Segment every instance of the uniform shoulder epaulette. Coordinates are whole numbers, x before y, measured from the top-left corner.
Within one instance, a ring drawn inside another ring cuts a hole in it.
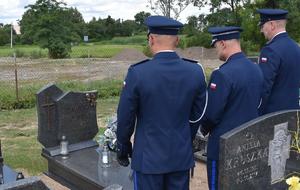
[[[184,58],[182,58],[182,60],[194,63],[198,63],[198,61],[190,59]]]
[[[146,62],[150,60],[151,59],[146,59],[144,60],[143,60],[137,63],[131,65],[131,66],[135,66]]]

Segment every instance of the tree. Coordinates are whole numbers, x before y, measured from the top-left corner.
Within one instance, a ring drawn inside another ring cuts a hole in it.
[[[145,12],[143,11],[138,13],[134,16],[135,20],[136,25],[137,23],[138,29],[137,27],[138,32],[142,31],[146,31],[147,27],[144,25],[144,21],[147,17],[151,16],[151,14],[147,12]]]
[[[64,58],[68,56],[71,49],[71,43],[74,38],[79,37],[71,26],[74,26],[72,22],[77,19],[80,23],[81,22],[80,18],[78,19],[78,14],[80,14],[76,9],[72,9],[66,8],[66,4],[55,0],[37,0],[35,4],[26,6],[28,9],[24,14],[20,22],[21,28],[23,35],[22,39],[28,42],[33,42],[37,44],[42,48],[48,49],[48,54],[50,58]]]
[[[6,31],[2,28],[0,28],[0,46],[7,44],[10,42],[10,35],[6,32],[8,31]]]
[[[139,25],[141,26],[144,25],[144,21],[147,17],[151,16],[151,14],[147,12],[142,11],[142,12],[137,13],[134,17],[135,18],[135,22]]]
[[[154,11],[157,14],[161,14],[170,18],[178,19],[180,15],[181,12],[185,10],[186,7],[194,2],[194,0],[148,0],[149,6],[153,12]]]
[[[76,9],[78,8],[74,8],[70,7],[72,8],[66,10],[64,13],[67,14],[63,17],[71,19],[69,20],[71,21],[67,24],[71,24],[67,27],[72,31],[72,35],[71,38],[72,42],[78,42],[82,41],[84,35],[88,34],[87,33],[86,25],[83,18],[81,13]]]

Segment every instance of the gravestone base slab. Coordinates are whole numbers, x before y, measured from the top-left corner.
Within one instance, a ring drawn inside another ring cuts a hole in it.
[[[110,168],[103,168],[101,165],[101,157],[100,157],[96,147],[92,147],[70,153],[67,159],[63,159],[61,155],[56,156],[52,157],[47,154],[42,153],[43,157],[47,158],[48,164],[48,171],[46,174],[50,177],[60,182],[68,187],[72,189],[85,189],[94,190],[103,189],[112,185],[117,184],[122,186],[123,190],[129,189],[133,189],[133,183],[129,177],[131,173],[130,167],[122,167],[117,164],[114,153],[111,152],[112,156],[112,162]]]
[[[98,146],[98,143],[92,140],[87,140],[89,141],[86,141],[69,145],[68,147],[68,151],[71,152],[72,152],[87,148],[92,147]],[[45,148],[42,150],[44,154],[46,154],[50,156],[56,156],[60,154],[61,148],[60,146],[55,146],[57,147]]]

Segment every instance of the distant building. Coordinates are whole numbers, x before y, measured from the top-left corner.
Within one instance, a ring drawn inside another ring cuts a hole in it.
[[[18,24],[14,24],[13,27],[13,28],[17,35],[20,35],[21,33],[20,26]]]

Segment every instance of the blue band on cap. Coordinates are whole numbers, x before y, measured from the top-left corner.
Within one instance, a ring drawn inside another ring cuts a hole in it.
[[[218,41],[224,40],[239,39],[240,37],[240,32],[243,30],[239,27],[233,26],[230,26],[226,27],[211,27],[207,30],[212,34],[212,39],[211,46],[215,46],[213,45]]]
[[[281,9],[258,9],[257,11],[260,15],[260,19],[259,26],[261,26],[265,23],[269,21],[276,20],[282,20],[287,18],[288,11]]]
[[[177,21],[167,17],[163,16],[150,16],[146,18],[144,23],[148,28],[150,33],[156,34],[167,35],[177,35],[179,31],[179,29],[183,27],[183,24]]]
[[[168,28],[154,28],[150,27],[149,30],[150,33],[154,34],[169,35],[177,35],[179,30],[180,29]]]

